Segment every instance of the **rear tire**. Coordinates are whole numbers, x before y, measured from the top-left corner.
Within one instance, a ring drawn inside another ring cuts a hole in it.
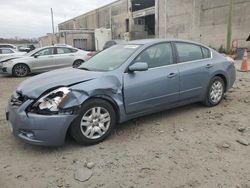
[[[73,64],[73,68],[77,68],[83,63],[85,62],[82,60],[76,60]]]
[[[14,66],[12,70],[12,75],[16,77],[23,77],[27,76],[30,71],[29,67],[27,65],[23,64],[18,64]]]
[[[203,104],[209,107],[215,106],[219,104],[223,98],[225,91],[225,84],[222,78],[218,76],[215,76],[210,82],[209,87],[208,87],[205,100],[204,99]]]
[[[89,145],[96,144],[102,141],[107,137],[109,136],[114,127],[116,123],[116,114],[114,109],[112,105],[106,101],[101,99],[92,99],[83,104],[82,108],[79,113],[79,115],[75,120],[71,126],[70,129],[72,137],[75,139],[77,143],[84,145]]]

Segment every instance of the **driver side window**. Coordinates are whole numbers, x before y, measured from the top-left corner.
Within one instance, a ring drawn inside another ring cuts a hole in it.
[[[170,43],[162,43],[150,47],[143,51],[135,60],[135,62],[144,62],[148,63],[149,68],[151,68],[163,66],[173,64],[173,57],[171,45]]]
[[[35,55],[41,56],[52,55],[53,55],[54,48],[48,48],[41,50],[36,53]]]

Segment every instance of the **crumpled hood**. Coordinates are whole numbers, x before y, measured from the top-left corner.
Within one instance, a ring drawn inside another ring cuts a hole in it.
[[[62,86],[68,86],[73,84],[82,82],[95,79],[96,78],[101,76],[105,72],[95,72],[72,68],[63,68],[65,69],[60,69],[53,71],[41,74],[30,78],[24,81],[18,86],[16,91],[21,94],[30,98],[37,98],[43,93],[49,89]]]

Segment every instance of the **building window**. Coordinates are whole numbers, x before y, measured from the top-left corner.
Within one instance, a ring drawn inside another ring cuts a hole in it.
[[[129,19],[127,19],[125,20],[126,28],[126,32],[129,32]]]
[[[142,10],[147,8],[154,7],[155,5],[155,0],[131,0],[132,8],[133,13],[135,11],[137,11]]]

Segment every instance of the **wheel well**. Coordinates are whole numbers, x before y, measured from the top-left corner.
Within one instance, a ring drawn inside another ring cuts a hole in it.
[[[225,86],[225,91],[227,88],[227,81],[226,77],[222,74],[216,74],[218,75],[214,75],[220,77],[220,79],[221,77],[224,82]]]
[[[90,98],[83,102],[85,102],[91,100],[97,99],[101,99],[107,102],[112,105],[112,106],[114,109],[117,116],[117,120],[115,121],[119,122],[120,117],[119,108],[115,101],[110,97],[103,95],[96,95],[98,96],[94,96]],[[73,120],[71,124],[69,126],[66,133],[65,138],[65,140],[67,136],[70,135],[70,128],[75,120]]]
[[[74,62],[79,61],[86,62],[82,59],[77,59],[73,62],[76,63]]]
[[[97,96],[99,95],[95,96],[94,96],[88,99],[88,100],[92,100],[96,98],[97,99],[101,99],[111,104],[115,111],[117,118],[117,122],[119,122],[120,117],[119,108],[117,104],[111,97],[103,95]]]
[[[74,66],[77,61],[81,61],[81,64],[85,62],[85,61],[81,59],[77,59],[73,62],[72,66],[74,67]]]
[[[14,65],[12,69],[12,73],[14,68],[14,67],[21,64],[22,65],[24,65],[28,67],[28,72],[30,72],[30,68],[27,64],[23,63],[18,63]]]

